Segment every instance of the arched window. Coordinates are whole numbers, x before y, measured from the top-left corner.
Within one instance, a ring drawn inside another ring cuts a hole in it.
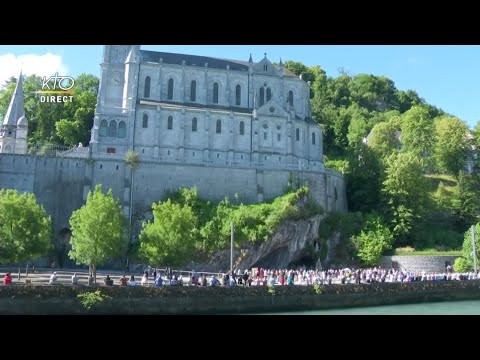
[[[125,138],[126,136],[126,123],[123,121],[122,120],[119,124],[118,129],[118,138]]]
[[[148,114],[144,113],[146,114],[143,114],[143,119],[142,128],[148,128]]]
[[[213,88],[213,103],[218,104],[219,100],[219,86],[217,82],[215,82]]]
[[[116,137],[117,133],[117,128],[116,121],[112,120],[110,123],[109,128],[109,137]]]
[[[149,98],[150,96],[150,91],[151,79],[148,75],[145,79],[144,90],[144,98]]]
[[[168,81],[168,90],[167,99],[169,100],[173,100],[173,96],[174,80],[175,79],[171,78]]]
[[[240,130],[240,135],[244,135],[245,129],[245,125],[244,121],[241,121],[240,123],[240,127],[239,132]]]
[[[108,133],[108,122],[106,120],[102,120],[101,122],[99,135],[102,137],[106,137]]]
[[[288,102],[291,107],[293,107],[293,91],[289,91],[288,98]]]
[[[167,124],[167,128],[168,130],[172,130],[173,128],[173,116],[169,116],[168,119]]]
[[[271,89],[269,88],[267,88],[266,93],[266,100],[267,102],[271,100],[272,93],[271,95]]]
[[[298,128],[296,130],[296,141],[299,141],[300,139],[300,132]]]
[[[197,130],[197,118],[194,117],[192,120],[192,132],[196,132]]]
[[[312,144],[315,145],[315,133],[312,133]]]
[[[265,91],[263,87],[260,88],[260,93],[259,106],[262,106],[264,103],[265,95],[264,93]]]
[[[196,100],[196,82],[194,79],[191,83],[191,87],[190,100],[193,102],[197,101]]]
[[[219,118],[216,123],[216,133],[219,134],[221,133],[221,121]]]
[[[236,85],[236,98],[235,102],[236,106],[240,106],[241,104],[241,85],[237,84],[239,85]]]

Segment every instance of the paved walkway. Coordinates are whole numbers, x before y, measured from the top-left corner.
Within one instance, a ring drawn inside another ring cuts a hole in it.
[[[29,270],[28,278],[25,272],[25,267],[23,267],[19,281],[18,279],[18,269],[15,271],[10,273],[12,277],[13,283],[25,283],[29,282],[33,284],[48,284],[52,271],[51,269],[35,269],[35,273]],[[57,282],[63,284],[71,284],[71,277],[75,272],[79,278],[79,284],[88,284],[88,270],[78,269],[59,269],[61,270],[56,270]],[[104,284],[104,279],[108,274],[114,280],[114,284],[119,284],[118,280],[122,277],[123,273],[122,271],[97,271],[97,284]],[[2,283],[7,270],[5,267],[0,270],[0,279]],[[137,274],[134,274],[137,281],[140,282],[142,275],[141,273]],[[129,274],[125,276],[129,279]],[[149,279],[153,283],[153,279]]]

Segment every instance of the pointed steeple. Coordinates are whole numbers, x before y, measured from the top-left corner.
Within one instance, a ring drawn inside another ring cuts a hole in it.
[[[125,64],[129,63],[133,63],[136,62],[135,55],[133,49],[134,48],[131,48],[125,61]]]
[[[253,63],[252,55],[250,52],[249,63]]]
[[[22,73],[21,71],[12,97],[4,119],[3,125],[9,126],[7,125],[16,126],[18,121],[25,114],[24,107],[24,101],[23,86]]]
[[[280,60],[279,65],[282,66],[283,66],[283,63],[281,58],[280,56]]]

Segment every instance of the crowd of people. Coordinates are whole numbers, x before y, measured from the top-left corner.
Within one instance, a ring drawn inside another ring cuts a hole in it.
[[[436,281],[473,280],[480,279],[480,273],[469,272],[463,273],[454,272],[451,266],[447,266],[444,272],[430,273],[424,272],[412,272],[393,268],[389,269],[377,267],[364,269],[352,269],[348,268],[323,270],[308,270],[304,268],[292,269],[272,269],[254,268],[242,271],[238,270],[231,273],[222,273],[216,274],[198,273],[194,270],[187,272],[174,271],[170,268],[163,269],[149,268],[145,269],[140,281],[141,286],[153,285],[158,286],[256,286],[293,285],[314,285],[390,283],[398,283],[420,281]],[[124,275],[119,278],[117,284],[121,286],[138,286],[134,274],[128,278]],[[55,284],[59,282],[57,274],[54,270],[49,279],[49,284]],[[108,274],[104,279],[105,286],[113,286],[115,282]],[[75,272],[71,278],[71,285],[79,285],[79,277]],[[4,285],[12,284],[11,274],[7,273],[4,278]],[[88,285],[92,285],[94,281],[92,274],[88,275],[87,281]]]
[[[403,270],[393,269],[388,269],[377,267],[365,269],[354,269],[346,268],[342,269],[316,270],[308,270],[304,268],[296,269],[271,269],[255,268],[243,271],[239,270],[229,273],[212,274],[198,273],[193,269],[186,277],[168,268],[163,271],[155,269],[145,269],[140,284],[145,287],[150,284],[150,277],[155,286],[184,286],[233,286],[304,285],[359,284],[412,282],[417,281],[437,281],[470,280],[480,279],[480,273],[469,272],[465,273],[457,273],[449,266],[441,273],[428,273],[424,271],[420,273],[415,273]],[[128,282],[124,277],[119,280],[120,285],[137,286],[133,274]]]

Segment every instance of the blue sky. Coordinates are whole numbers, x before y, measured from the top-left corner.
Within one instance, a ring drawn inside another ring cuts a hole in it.
[[[300,61],[309,66],[319,65],[331,76],[337,76],[340,67],[352,75],[364,73],[387,77],[394,81],[397,88],[401,90],[414,90],[429,103],[465,121],[472,127],[480,120],[480,46],[476,45],[414,45],[410,46],[399,45],[266,45],[143,45],[142,49],[181,53],[244,60],[248,60],[250,52],[256,62],[266,54],[271,61],[288,60]],[[99,75],[102,50],[101,45],[83,46],[24,45],[18,46],[0,46],[0,86],[8,76],[16,76],[21,66],[25,73],[36,73],[41,76],[49,75],[58,70],[60,75],[76,76],[83,72]]]

